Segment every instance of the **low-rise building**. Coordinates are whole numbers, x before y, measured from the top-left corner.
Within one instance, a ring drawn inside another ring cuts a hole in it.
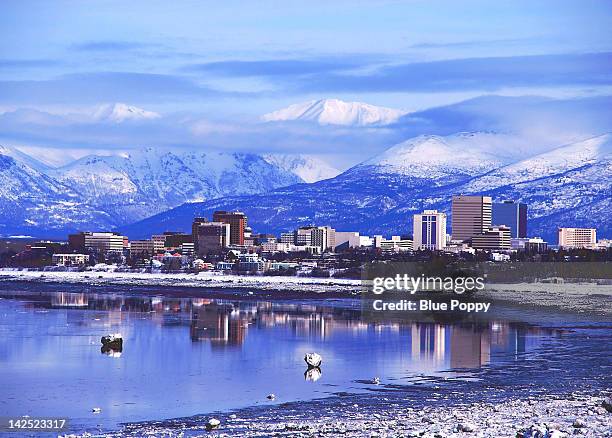
[[[495,226],[493,227],[489,227],[484,233],[476,235],[471,238],[471,245],[473,249],[500,250],[511,250],[511,232],[509,227],[505,226]]]
[[[406,237],[398,236],[393,236],[389,239],[384,238],[381,234],[373,236],[373,240],[375,248],[379,248],[383,251],[398,252],[413,251],[413,240]]]
[[[132,257],[143,256],[151,256],[155,255],[155,246],[153,240],[134,240],[129,243],[130,254]]]
[[[89,255],[81,254],[52,254],[52,263],[59,266],[81,266],[87,264],[89,261]]]
[[[238,262],[237,267],[239,271],[252,272],[260,272],[266,270],[266,262],[262,259],[256,254],[249,253],[247,254],[240,254],[238,257]]]
[[[530,254],[541,254],[547,252],[548,248],[548,243],[540,237],[535,237],[531,238],[511,238],[511,248],[518,251],[523,251]]]

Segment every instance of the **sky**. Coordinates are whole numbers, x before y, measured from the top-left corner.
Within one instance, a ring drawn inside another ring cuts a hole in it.
[[[278,144],[279,130],[258,125],[260,115],[300,102],[323,98],[337,98],[414,111],[451,104],[484,95],[535,96],[564,99],[611,95],[612,79],[612,2],[606,1],[446,1],[245,1],[55,1],[7,0],[0,3],[0,120],[0,127],[11,127],[0,135],[0,141],[18,145],[41,145],[59,148],[107,148],[156,143],[154,138],[142,134],[154,130],[163,145],[211,145],[233,149],[305,151],[310,147],[307,138],[325,145],[342,132],[320,133],[291,129],[292,144]],[[101,105],[121,102],[161,114],[154,126],[117,128],[107,135],[108,127],[74,120],[73,114],[91,114]],[[397,140],[383,131],[373,143]],[[53,135],[45,135],[40,125],[54,125]],[[69,121],[57,119],[72,114]]]

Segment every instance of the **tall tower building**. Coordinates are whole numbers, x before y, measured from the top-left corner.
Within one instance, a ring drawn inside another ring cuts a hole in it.
[[[198,243],[195,250],[199,256],[204,256],[212,252],[220,251],[229,244],[230,236],[230,225],[222,222],[206,222],[198,225],[196,230]]]
[[[244,245],[244,234],[247,223],[247,216],[243,213],[238,211],[234,212],[220,211],[215,211],[213,214],[213,221],[229,224],[230,228],[230,245]]]
[[[413,219],[413,244],[415,250],[421,249],[440,250],[444,248],[446,241],[446,214],[438,212],[437,210],[426,210],[420,214],[414,214]]]
[[[527,205],[523,203],[519,203],[512,201],[505,201],[501,203],[493,203],[492,210],[492,225],[504,225],[510,228],[511,238],[523,238],[527,237]]]
[[[452,197],[452,238],[455,240],[467,240],[477,235],[485,233],[491,227],[492,221],[492,199],[488,196],[472,196],[456,195]]]
[[[207,218],[201,217],[195,217],[192,223],[192,235],[194,246],[197,252],[198,244],[198,228],[200,225],[208,222]],[[165,236],[164,238],[164,247],[165,245]]]

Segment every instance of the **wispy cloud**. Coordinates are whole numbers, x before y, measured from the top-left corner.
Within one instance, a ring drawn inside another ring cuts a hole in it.
[[[58,60],[46,59],[0,59],[0,69],[17,69],[40,68],[51,67],[60,65],[64,62]]]
[[[526,37],[524,38],[491,39],[488,39],[456,41],[422,42],[412,44],[408,46],[408,48],[419,49],[458,48],[480,48],[488,46],[503,46],[526,43],[527,42],[533,42],[534,37]]]
[[[309,77],[307,82],[299,83],[294,81],[293,85],[303,92],[444,92],[471,90],[489,92],[511,87],[526,87],[599,86],[612,85],[612,53],[595,53],[593,54],[576,54],[471,58],[430,62],[399,64],[382,67],[369,74],[352,74],[332,73]]]
[[[366,67],[388,58],[377,55],[365,55],[345,55],[333,58],[326,57],[316,58],[303,58],[260,60],[231,60],[187,65],[184,70],[201,72],[208,74],[241,77],[293,77],[346,71]]]
[[[68,103],[85,104],[120,101],[135,102],[160,102],[176,99],[200,99],[205,97],[241,95],[240,93],[222,92],[197,84],[189,79],[181,76],[156,74],[125,72],[104,72],[66,75],[58,78],[46,80],[0,81],[0,103],[39,105],[43,104]]]
[[[103,41],[92,41],[74,44],[69,47],[73,50],[83,52],[107,52],[128,51],[140,49],[147,49],[157,46],[154,44],[129,41],[109,40]]]

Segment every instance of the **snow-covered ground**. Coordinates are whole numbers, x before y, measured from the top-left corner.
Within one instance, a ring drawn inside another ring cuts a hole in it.
[[[251,288],[263,290],[283,290],[317,292],[327,292],[331,291],[346,292],[359,292],[360,280],[325,278],[279,276],[249,276],[229,275],[216,272],[202,272],[198,274],[178,273],[137,273],[115,272],[59,272],[0,269],[0,279],[9,280],[70,283],[134,285],[193,287],[220,288]]]

